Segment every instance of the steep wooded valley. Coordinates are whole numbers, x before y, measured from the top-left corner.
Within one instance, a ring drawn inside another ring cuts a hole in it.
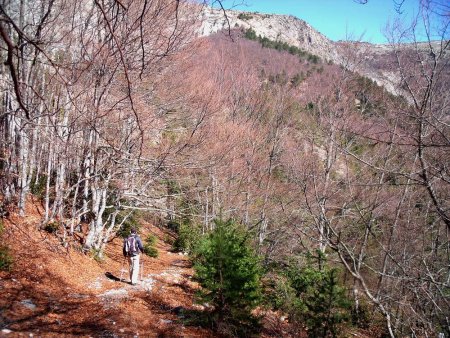
[[[226,2],[203,2],[160,0],[0,0],[0,336],[183,337],[450,337],[450,70],[449,14],[423,0],[417,22],[390,26],[390,44],[378,45],[354,41],[333,42],[296,17],[226,10]],[[136,228],[145,245],[138,285],[130,285],[121,243]],[[419,38],[425,30],[428,40]]]

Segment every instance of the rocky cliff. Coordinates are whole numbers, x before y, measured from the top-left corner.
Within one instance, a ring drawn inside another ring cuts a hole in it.
[[[210,8],[205,8],[202,13],[203,18],[200,30],[200,35],[209,35],[225,29],[253,29],[257,34],[272,40],[279,40],[302,49],[318,56],[325,60],[330,60],[336,63],[339,58],[336,48],[333,42],[312,27],[306,22],[293,16],[244,12],[231,10],[227,11],[225,17],[223,11]]]
[[[390,92],[396,95],[401,94],[398,84],[400,83],[400,76],[392,59],[393,49],[390,45],[349,42],[334,42],[316,30],[303,20],[292,16],[227,10],[225,16],[222,10],[205,7],[202,11],[202,24],[199,30],[200,36],[206,36],[224,30],[242,29],[246,30],[250,28],[257,34],[272,40],[282,41],[318,56],[323,60],[334,62],[371,79],[379,85],[384,87]],[[417,44],[418,49],[429,48],[429,44]],[[412,48],[412,45],[404,45],[404,48]]]

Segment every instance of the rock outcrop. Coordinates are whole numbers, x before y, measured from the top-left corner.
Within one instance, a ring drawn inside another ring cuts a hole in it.
[[[302,49],[325,60],[330,60],[334,62],[338,61],[338,54],[333,42],[312,27],[306,22],[293,16],[244,12],[231,10],[226,11],[226,15],[220,10],[205,7],[202,13],[202,23],[199,33],[204,36],[212,34],[222,30],[235,29],[253,29],[257,34],[272,40],[279,40]]]
[[[271,40],[286,42],[290,45],[297,47],[311,54],[319,56],[322,60],[334,62],[371,79],[394,95],[401,95],[400,82],[400,75],[393,60],[393,47],[387,44],[372,44],[364,42],[334,42],[316,30],[305,21],[291,15],[281,15],[227,10],[225,16],[222,10],[204,7],[201,13],[202,24],[199,29],[199,35],[204,36],[210,35],[223,30],[241,29],[246,30],[250,28],[254,30],[256,34]],[[401,48],[425,50],[430,47],[429,43],[421,43],[413,45],[405,44]],[[438,47],[437,43],[431,43],[432,46]]]

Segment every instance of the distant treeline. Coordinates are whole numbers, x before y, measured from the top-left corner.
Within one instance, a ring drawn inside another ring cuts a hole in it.
[[[321,62],[321,58],[316,55],[307,52],[297,47],[281,41],[276,40],[272,40],[266,37],[262,37],[261,35],[257,35],[255,31],[251,28],[249,28],[244,32],[244,37],[250,40],[257,41],[263,46],[261,47],[275,49],[279,51],[286,51],[292,55],[300,56],[300,59],[306,60],[315,64]]]

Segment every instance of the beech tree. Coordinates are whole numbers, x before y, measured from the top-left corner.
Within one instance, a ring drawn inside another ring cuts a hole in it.
[[[159,137],[161,120],[157,115],[154,85],[168,67],[176,65],[175,55],[183,50],[191,40],[199,8],[182,1],[84,1],[75,3],[68,1],[33,1],[19,0],[1,2],[1,85],[3,94],[1,120],[2,140],[1,147],[3,203],[16,204],[21,215],[25,215],[27,198],[30,189],[42,189],[45,212],[43,222],[58,222],[64,238],[81,221],[90,225],[84,244],[86,248],[102,249],[117,227],[115,220],[119,212],[125,209],[152,205],[159,197],[154,194],[149,197],[158,176],[152,175],[161,164],[149,145]],[[143,185],[139,184],[142,179],[148,181]]]
[[[181,1],[63,1],[4,0],[0,2],[0,83],[2,94],[0,113],[0,174],[1,202],[26,215],[29,192],[41,197],[44,210],[42,224],[55,224],[65,244],[81,222],[86,233],[84,248],[99,253],[134,210],[159,212],[170,221],[185,222],[206,235],[217,227],[212,220],[221,215],[235,219],[254,235],[253,242],[267,263],[283,264],[290,255],[319,250],[333,267],[343,266],[357,314],[366,299],[386,321],[387,332],[392,336],[406,334],[425,335],[448,330],[449,245],[448,98],[448,16],[440,15],[441,28],[434,32],[430,20],[432,2],[425,2],[420,18],[426,28],[418,29],[419,19],[408,31],[391,31],[391,53],[386,59],[398,73],[397,94],[393,95],[354,72],[362,54],[349,54],[341,67],[330,64],[309,64],[307,60],[261,47],[257,41],[242,41],[236,32],[233,42],[217,37],[193,41],[199,6]],[[421,44],[413,38],[425,31],[429,41]],[[353,43],[347,51],[356,51]],[[411,43],[405,48],[404,38]]]
[[[386,320],[387,330],[392,337],[401,334],[427,335],[433,332],[447,332],[449,303],[445,291],[448,286],[448,206],[449,181],[447,176],[448,128],[445,115],[448,108],[448,91],[444,89],[448,82],[448,18],[441,17],[443,25],[438,31],[431,32],[430,8],[424,6],[420,18],[429,41],[424,43],[413,40],[413,48],[406,48],[403,39],[416,37],[421,31],[415,23],[410,30],[392,33],[392,54],[390,59],[397,68],[400,81],[397,85],[399,98],[388,94],[376,94],[376,85],[354,76],[344,68],[339,81],[334,82],[339,86],[327,99],[316,100],[313,109],[316,119],[314,133],[310,138],[315,148],[309,161],[301,163],[287,157],[292,169],[291,180],[298,181],[304,200],[304,216],[299,226],[303,240],[307,240],[332,257],[338,258],[354,281],[353,290],[356,307],[360,303],[361,291],[370,302],[375,305]],[[349,93],[359,93],[353,89],[366,86],[364,108]],[[441,36],[439,41],[430,41],[437,33]]]

